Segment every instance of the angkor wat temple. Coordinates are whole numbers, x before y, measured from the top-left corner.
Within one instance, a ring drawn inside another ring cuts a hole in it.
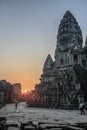
[[[87,37],[86,39],[84,47],[83,48],[83,43],[82,32],[78,23],[75,18],[70,11],[66,11],[60,23],[57,35],[57,42],[55,52],[55,56],[54,54],[55,59],[53,60],[50,55],[50,53],[47,57],[43,66],[43,72],[40,79],[40,83],[35,85],[35,90],[30,93],[29,100],[29,104],[31,103],[32,106],[48,107],[63,108],[77,108],[80,101],[87,103]]]

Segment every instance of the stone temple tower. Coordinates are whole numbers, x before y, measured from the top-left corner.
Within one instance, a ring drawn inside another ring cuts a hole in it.
[[[66,12],[61,21],[58,29],[57,37],[57,41],[54,58],[54,62],[50,55],[48,55],[44,64],[43,68],[43,72],[40,79],[41,82],[35,86],[35,89],[31,95],[33,95],[31,99],[34,104],[45,107],[49,107],[66,108],[77,108],[80,101],[87,102],[87,37],[86,40],[84,49],[83,47],[83,42],[82,33],[79,25],[75,18],[71,13],[70,11],[66,11]]]
[[[72,15],[70,11],[67,11],[64,16],[60,23],[57,36],[57,44],[55,54],[55,58],[56,64],[58,67],[72,65],[76,63],[81,64],[82,64],[82,61],[83,59],[85,63],[86,61],[87,60],[83,58],[82,60],[82,54],[81,55],[82,49],[82,44],[83,42],[82,37],[82,33],[80,28],[76,20],[73,15]]]

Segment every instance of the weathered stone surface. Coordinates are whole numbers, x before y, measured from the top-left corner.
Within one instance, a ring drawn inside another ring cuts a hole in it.
[[[8,122],[6,122],[5,126],[9,127],[10,126],[15,127],[19,127],[18,122],[10,121]]]
[[[87,129],[87,123],[85,122],[83,123],[77,123],[75,124],[79,127],[83,127],[81,128]]]
[[[50,124],[40,124],[39,126],[39,130],[49,130],[47,129],[54,130],[86,130],[83,128],[79,128],[81,127],[74,126],[67,124],[61,124],[61,125],[57,123],[52,124],[48,123]],[[86,126],[86,128],[87,128],[87,127]]]
[[[6,117],[4,116],[0,116],[0,122],[3,122],[1,121],[6,122]]]
[[[64,130],[61,128],[53,128],[51,129],[50,130]],[[45,130],[49,130],[49,129],[45,129]]]
[[[20,128],[14,127],[9,127],[8,130],[20,130]]]
[[[82,128],[71,126],[67,126],[67,128],[66,126],[67,130],[84,130],[86,129]]]
[[[21,129],[24,130],[36,130],[37,129],[37,125],[34,123],[32,122],[34,121],[29,121],[27,122],[22,122],[20,126]]]
[[[25,126],[24,130],[37,130],[32,126]]]

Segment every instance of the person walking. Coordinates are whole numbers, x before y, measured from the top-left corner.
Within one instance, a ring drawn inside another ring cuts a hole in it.
[[[16,110],[18,106],[18,102],[16,101],[15,106]]]
[[[84,114],[85,116],[85,104],[81,102],[79,105],[79,108],[82,116]]]

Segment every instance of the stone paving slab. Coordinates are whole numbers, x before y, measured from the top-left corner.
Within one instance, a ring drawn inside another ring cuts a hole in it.
[[[35,127],[31,126],[25,126],[24,130],[36,130]]]
[[[41,130],[54,129],[52,130],[57,129],[70,130],[86,130],[84,128],[76,127],[77,126],[72,126],[68,124],[64,125],[66,124],[58,125],[60,124],[41,124],[40,123],[39,128]]]
[[[77,130],[77,129],[73,129],[65,128],[53,128],[51,129],[43,129],[46,130]],[[80,130],[85,130],[83,129],[79,129]]]
[[[14,127],[9,127],[8,130],[20,130],[20,128]]]

